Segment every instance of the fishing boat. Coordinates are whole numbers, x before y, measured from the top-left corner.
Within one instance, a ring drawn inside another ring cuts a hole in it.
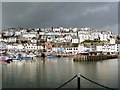
[[[9,63],[13,60],[12,59],[8,59],[8,58],[4,56],[0,56],[0,62],[5,62]]]
[[[32,53],[29,54],[25,57],[32,58],[36,57],[36,55]]]
[[[34,59],[32,58],[36,56],[32,54],[22,53],[16,53],[18,54],[14,54],[13,57],[14,55],[13,60],[29,60]]]
[[[45,55],[47,58],[60,58],[62,56],[57,54],[58,53],[50,52],[46,52]]]
[[[10,63],[10,61],[4,60],[0,60],[0,62],[5,63]]]
[[[0,50],[0,54],[4,54],[6,52],[4,50]]]
[[[31,60],[32,58],[33,57],[28,57],[26,53],[26,55],[23,55],[19,53],[15,54],[11,55],[13,56],[7,56],[6,60],[16,61],[27,60]]]

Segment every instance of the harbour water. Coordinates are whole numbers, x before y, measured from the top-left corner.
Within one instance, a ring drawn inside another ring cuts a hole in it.
[[[10,64],[6,64],[2,63],[2,87],[5,88],[57,88],[75,75],[79,73],[95,81],[112,88],[118,88],[118,64],[119,60],[117,59],[106,60],[93,62],[75,62],[71,59],[73,58],[58,58],[50,59],[46,58],[44,59],[38,58],[34,60],[18,61],[11,62]],[[85,80],[86,79],[81,78],[81,87],[84,88],[102,88],[90,82]],[[63,87],[64,88],[77,88],[77,78],[76,78],[68,84]]]

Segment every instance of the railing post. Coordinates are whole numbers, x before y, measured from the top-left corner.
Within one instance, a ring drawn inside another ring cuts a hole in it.
[[[80,73],[78,73],[77,78],[77,85],[78,83],[77,87],[78,85],[78,90],[80,90],[80,75],[81,77]]]

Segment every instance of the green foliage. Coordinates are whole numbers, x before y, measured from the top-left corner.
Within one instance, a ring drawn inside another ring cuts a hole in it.
[[[120,40],[120,36],[117,36],[117,40]]]
[[[93,39],[95,40],[86,40],[82,42],[85,43],[91,43],[100,42],[98,43],[103,42],[98,39]]]
[[[86,43],[84,42],[89,43],[90,43],[94,41],[92,40],[86,40],[82,42]]]
[[[78,47],[79,43],[72,43],[73,48],[74,47]]]
[[[21,41],[22,44],[28,43],[28,41],[26,39],[25,41]]]
[[[19,40],[16,40],[16,43],[19,43]]]

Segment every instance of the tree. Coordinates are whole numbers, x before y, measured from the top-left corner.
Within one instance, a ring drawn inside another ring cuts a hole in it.
[[[120,36],[117,36],[117,40],[120,40]]]
[[[72,43],[73,48],[74,47],[78,47],[79,43]]]

